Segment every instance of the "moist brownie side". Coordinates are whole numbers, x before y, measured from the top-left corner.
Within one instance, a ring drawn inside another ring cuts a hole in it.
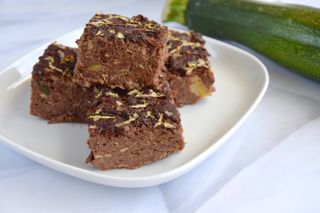
[[[44,55],[39,58],[39,62],[35,65],[32,75],[32,91],[30,109],[31,114],[47,119],[51,122],[87,122],[87,108],[89,104],[95,98],[92,94],[96,87],[103,88],[104,86],[95,85],[88,88],[80,87],[74,82],[72,77],[74,66],[76,62],[76,50],[56,43],[53,43],[46,48]],[[173,102],[170,87],[165,78],[161,74],[159,87],[162,93],[166,94],[167,98]]]
[[[172,153],[182,150],[184,146],[184,142],[182,134],[183,131],[180,122],[180,115],[173,103],[163,94],[151,89],[144,89],[140,90],[134,89],[129,91],[121,89],[105,89],[96,89],[95,96],[95,100],[93,101],[89,115],[89,132],[90,134],[88,142],[91,152],[87,160],[96,167],[103,170],[118,168],[124,168],[133,169],[154,161],[162,159]]]
[[[80,85],[87,87],[94,84],[106,85],[113,88],[117,87],[125,89],[139,89],[148,86],[156,89],[159,84],[159,77],[164,66],[167,55],[167,50],[166,45],[168,32],[167,28],[149,20],[141,15],[135,16],[131,18],[113,14],[96,14],[89,22],[86,26],[84,32],[81,37],[77,42],[78,46],[78,59],[74,75],[76,82]]]
[[[167,71],[166,73],[172,92],[173,97],[177,106],[182,106],[186,104],[192,104],[209,95],[214,91],[213,85],[214,81],[214,77],[208,59],[209,54],[204,47],[204,41],[199,33],[192,32],[180,32],[172,30],[169,30],[169,37],[167,45],[168,47],[168,58],[166,62],[166,67]]]
[[[31,87],[31,94],[30,113],[50,121],[48,122],[84,122],[87,120],[86,97],[86,91],[72,81],[72,77],[77,55],[75,49],[64,46],[53,42],[45,51],[39,59],[38,63],[34,65],[32,74]]]

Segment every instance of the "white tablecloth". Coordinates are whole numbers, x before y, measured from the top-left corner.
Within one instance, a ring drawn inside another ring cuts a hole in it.
[[[221,149],[189,173],[173,181],[159,186],[139,189],[123,189],[103,186],[74,178],[52,170],[27,159],[12,151],[4,145],[0,144],[0,212],[10,213],[21,212],[86,212],[196,212],[243,212],[247,213],[266,212],[319,212],[320,206],[319,198],[320,188],[320,84],[311,81],[298,76],[258,55],[267,66],[270,76],[270,85],[266,94],[261,103],[251,116],[244,124]],[[144,0],[98,1],[75,0],[71,1],[0,0],[0,70],[38,46],[58,36],[80,27],[97,11],[101,11],[132,15],[140,13],[159,21],[163,2]],[[319,0],[300,1],[320,7]]]

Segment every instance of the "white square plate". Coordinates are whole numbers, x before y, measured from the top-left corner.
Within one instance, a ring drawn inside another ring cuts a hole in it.
[[[0,73],[0,140],[21,154],[42,164],[67,174],[90,181],[106,185],[122,187],[145,187],[160,184],[171,180],[185,173],[190,170],[216,151],[250,114],[257,105],[265,93],[268,83],[268,75],[265,66],[256,58],[250,54],[240,49],[205,36],[206,47],[211,55],[210,60],[215,72],[216,84],[215,82],[216,92],[210,97],[193,106],[187,106],[180,109],[186,144],[185,148],[182,152],[174,154],[164,159],[135,170],[120,169],[107,171],[100,171],[84,162],[90,151],[86,143],[88,136],[87,125],[66,123],[58,124],[49,124],[44,120],[29,114],[30,83],[30,75],[33,66],[43,52],[47,45],[40,48],[25,56]],[[58,42],[66,45],[75,46],[75,40],[80,37],[83,30],[79,29],[57,39]]]

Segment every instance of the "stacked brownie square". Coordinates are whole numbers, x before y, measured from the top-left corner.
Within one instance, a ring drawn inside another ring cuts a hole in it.
[[[34,67],[32,75],[32,91],[30,109],[31,114],[44,118],[52,122],[87,122],[89,126],[89,137],[88,142],[91,152],[86,161],[100,169],[125,168],[133,169],[154,161],[162,159],[170,154],[183,149],[184,145],[180,115],[176,107],[186,104],[194,103],[203,97],[210,94],[212,90],[213,76],[207,58],[208,54],[204,48],[200,35],[193,33],[183,33],[172,31],[140,15],[129,18],[123,16],[111,14],[96,14],[87,24],[81,37],[77,42],[78,49],[69,48],[56,43],[50,45]]]
[[[78,50],[79,57],[76,67],[75,79],[78,84],[88,86],[95,84],[107,85],[113,87],[118,87],[127,89],[142,88],[147,86],[156,87],[159,83],[159,79],[161,75],[161,70],[164,66],[167,53],[167,42],[168,32],[167,28],[147,19],[141,15],[130,18],[118,15],[96,14],[89,22],[86,26],[83,34],[77,42],[79,47]]]

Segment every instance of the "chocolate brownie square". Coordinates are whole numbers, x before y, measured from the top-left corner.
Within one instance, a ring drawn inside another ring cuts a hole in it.
[[[74,76],[77,84],[87,87],[94,84],[105,85],[112,88],[118,87],[125,89],[142,88],[149,86],[153,88],[157,88],[161,71],[164,66],[167,55],[167,50],[166,45],[168,32],[167,28],[147,19],[141,15],[135,16],[131,18],[113,14],[96,14],[87,24],[81,37],[77,42],[78,46],[78,59]]]
[[[85,122],[87,119],[87,106],[86,91],[73,82],[72,78],[77,56],[75,49],[64,46],[53,42],[45,51],[39,59],[38,63],[34,65],[32,74],[31,87],[32,89],[31,94],[30,113],[48,120],[51,122]]]
[[[103,170],[118,168],[123,168],[134,169],[146,164],[162,159],[172,153],[182,150],[184,146],[184,142],[182,134],[183,131],[180,122],[180,116],[173,102],[165,95],[157,91],[150,89],[144,89],[140,90],[136,89],[131,90],[115,89],[107,89],[105,88],[101,90],[97,89],[95,93],[95,99],[92,104],[89,115],[89,132],[90,134],[88,142],[91,152],[87,160],[96,167]]]
[[[186,104],[192,104],[209,95],[214,91],[213,85],[214,81],[214,77],[208,59],[209,54],[204,47],[204,41],[199,33],[191,32],[180,32],[172,30],[169,30],[169,37],[167,45],[168,47],[168,58],[166,62],[167,76],[175,102],[177,106],[182,106]]]

